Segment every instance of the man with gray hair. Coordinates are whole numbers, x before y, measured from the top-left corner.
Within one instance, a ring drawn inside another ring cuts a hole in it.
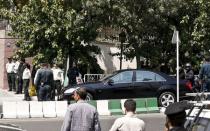
[[[89,104],[85,101],[87,94],[86,90],[84,88],[80,87],[75,89],[73,97],[76,102],[77,103],[71,104],[70,104],[67,110],[64,121],[62,126],[61,131],[101,131],[101,129],[100,125],[97,111],[95,107]]]

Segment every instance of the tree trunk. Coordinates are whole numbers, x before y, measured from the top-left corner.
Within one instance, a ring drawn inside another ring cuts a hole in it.
[[[140,50],[138,46],[136,49],[135,47],[136,51],[135,49],[136,62],[137,66],[136,65],[137,69],[141,69],[141,65],[140,56]]]

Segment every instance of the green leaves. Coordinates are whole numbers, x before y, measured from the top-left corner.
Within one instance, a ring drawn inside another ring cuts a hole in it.
[[[19,37],[21,39],[18,43],[19,49],[17,53],[22,55],[24,57],[34,57],[35,60],[38,61],[45,58],[51,63],[53,62],[53,59],[58,59],[63,61],[69,55],[72,57],[78,57],[83,55],[78,50],[85,48],[81,43],[82,42],[88,44],[92,41],[94,41],[97,34],[96,30],[101,23],[97,23],[97,16],[94,18],[90,18],[92,14],[102,15],[97,11],[100,7],[99,1],[85,0],[87,1],[74,0],[69,3],[67,1],[53,0],[30,0],[22,2],[16,0],[14,6],[18,6],[18,10],[13,11],[4,9],[2,7],[1,12],[5,11],[4,15],[10,22],[11,26],[13,30],[10,34],[15,37]],[[90,49],[96,47],[89,47],[83,51],[90,52],[94,52],[98,53],[97,49],[92,50]],[[29,41],[27,44],[23,41]],[[89,53],[84,53],[84,55],[87,54]],[[18,5],[21,4],[21,6]]]

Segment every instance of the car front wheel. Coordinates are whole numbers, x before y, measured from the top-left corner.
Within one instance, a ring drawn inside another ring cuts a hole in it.
[[[86,100],[87,101],[93,100],[93,96],[89,93],[87,93]]]
[[[166,107],[175,102],[175,97],[174,93],[170,92],[164,92],[162,93],[161,93],[158,99],[159,103],[160,106],[165,107]]]

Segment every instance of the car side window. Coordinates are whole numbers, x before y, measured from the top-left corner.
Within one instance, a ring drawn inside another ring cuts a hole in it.
[[[126,72],[122,72],[118,74],[111,78],[114,82],[115,83],[131,83],[132,82],[133,72],[134,71],[124,71]]]
[[[159,75],[153,72],[147,71],[136,71],[136,82],[140,82],[155,81],[165,81],[165,79]]]

